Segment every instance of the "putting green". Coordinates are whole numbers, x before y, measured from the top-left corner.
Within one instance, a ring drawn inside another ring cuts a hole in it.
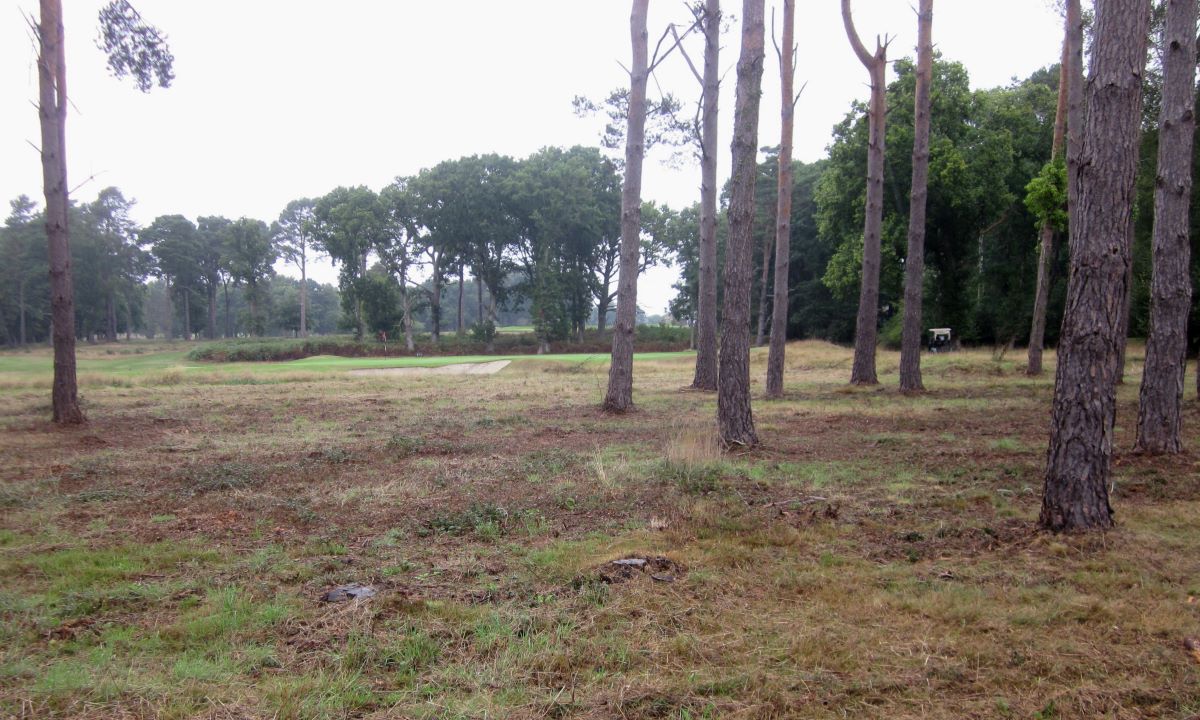
[[[379,357],[357,358],[322,355],[292,361],[215,363],[187,360],[185,351],[165,351],[106,355],[98,355],[90,348],[77,359],[77,372],[81,375],[95,374],[130,378],[165,371],[244,374],[271,374],[295,372],[333,372],[371,368],[434,367],[453,364],[482,363],[504,360],[521,362],[543,361],[603,363],[609,360],[609,353],[526,355],[482,355],[407,357]],[[48,379],[52,372],[52,356],[49,349],[41,348],[28,352],[20,351],[0,353],[0,378],[15,381],[32,381]],[[690,357],[692,352],[635,353],[635,360],[662,360]]]

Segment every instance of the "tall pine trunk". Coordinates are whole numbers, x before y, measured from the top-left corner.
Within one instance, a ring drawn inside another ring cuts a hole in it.
[[[464,312],[465,274],[465,265],[460,264],[458,279],[458,299],[457,310],[456,333],[458,336],[462,336],[465,330],[464,325]]]
[[[758,307],[757,328],[755,336],[755,346],[761,346],[765,343],[766,337],[770,273],[771,267],[771,256],[775,238],[771,234],[765,233],[762,251],[762,270],[760,280],[760,289]]]
[[[783,9],[782,48],[779,53],[781,88],[781,134],[777,173],[777,199],[775,237],[775,272],[768,362],[765,393],[767,398],[778,398],[783,396],[783,379],[788,313],[790,244],[790,221],[793,185],[792,154],[795,98],[794,93],[794,69],[795,51],[794,44],[795,0],[784,0]]]
[[[216,285],[212,283],[208,283],[206,296],[208,308],[208,316],[206,337],[211,340],[215,339],[217,334],[216,321]]]
[[[648,77],[647,20],[648,0],[633,0],[630,24],[632,48],[631,83],[629,101],[625,175],[622,192],[621,236],[617,307],[612,344],[612,355],[607,393],[603,403],[604,408],[609,411],[624,412],[632,407],[632,368],[633,340],[636,317],[636,296],[639,253],[642,167],[644,154],[644,129],[646,109],[646,89]]]
[[[183,313],[184,331],[183,338],[186,342],[191,340],[190,307],[190,291],[185,289],[183,293]],[[251,304],[251,314],[252,322],[254,317],[253,302]]]
[[[920,363],[921,345],[923,337],[923,299],[924,249],[928,187],[930,116],[930,102],[933,50],[932,38],[933,0],[920,0],[918,15],[918,36],[914,120],[914,140],[912,154],[912,175],[910,195],[910,211],[905,269],[904,306],[900,368],[900,388],[902,392],[914,393],[924,391]]]
[[[722,446],[754,447],[758,444],[751,408],[749,367],[751,282],[753,259],[753,229],[759,112],[764,58],[764,0],[743,0],[741,49],[737,69],[737,83],[732,148],[732,168],[729,210],[729,241],[725,266],[721,338],[719,350],[719,380],[717,408],[719,436]]]
[[[720,75],[719,61],[720,39],[720,13],[719,0],[706,0],[703,17],[705,44],[703,71],[701,147],[701,207],[699,253],[699,279],[696,332],[696,363],[692,388],[711,391],[717,390],[718,374],[717,341],[717,305],[716,252],[718,112]]]
[[[854,357],[850,383],[858,385],[878,384],[875,359],[878,329],[878,304],[881,257],[881,239],[886,109],[886,45],[878,42],[874,55],[867,51],[854,27],[849,0],[842,0],[841,7],[846,33],[859,60],[869,72],[871,91],[868,119],[869,126],[866,204],[864,222],[864,248],[862,264],[860,294],[856,323]]]
[[[441,327],[441,296],[442,292],[441,277],[441,252],[434,251],[432,258],[432,271],[430,300],[431,328],[431,340],[435,344],[440,343]]]
[[[1150,0],[1098,0],[1082,147],[1076,169],[1079,201],[1070,207],[1071,269],[1057,370],[1043,502],[1038,525],[1047,530],[1062,531],[1112,527],[1113,521],[1108,495],[1114,425],[1117,364],[1123,326],[1123,300],[1130,254],[1130,220],[1134,203],[1141,111],[1141,86],[1150,13]]]
[[[45,219],[48,247],[53,346],[54,350],[52,397],[53,421],[60,424],[79,424],[86,421],[78,403],[75,349],[75,312],[68,225],[68,193],[65,148],[65,124],[67,105],[64,41],[61,0],[41,0],[39,27],[39,112],[44,193],[46,198]]]
[[[300,289],[300,337],[307,338],[309,334],[307,322],[308,291],[306,269],[306,256],[302,253],[300,257],[301,284]]]
[[[231,321],[229,287],[228,282],[223,282],[224,312],[224,338],[233,338],[233,329]]]
[[[110,290],[106,299],[106,305],[105,309],[106,315],[105,338],[106,342],[117,342],[116,296],[115,290]]]
[[[1055,231],[1048,219],[1040,228],[1039,259],[1030,335],[1028,346],[1026,374],[1032,377],[1043,373],[1043,358],[1046,318],[1052,281],[1053,267],[1056,252]],[[1071,74],[1071,29],[1072,15],[1069,10],[1065,22],[1056,110],[1052,143],[1051,160],[1056,160],[1061,156],[1066,130],[1068,89],[1072,83],[1079,82]]]
[[[1163,89],[1160,115],[1153,241],[1153,265],[1150,328],[1140,394],[1136,449],[1153,454],[1182,452],[1181,415],[1187,347],[1187,321],[1191,303],[1189,215],[1192,184],[1192,158],[1194,131],[1195,45],[1197,13],[1195,0],[1168,0],[1163,51]]]
[[[25,293],[26,283],[23,273],[18,282],[19,330],[19,341],[22,346],[27,345],[27,310],[25,300]]]

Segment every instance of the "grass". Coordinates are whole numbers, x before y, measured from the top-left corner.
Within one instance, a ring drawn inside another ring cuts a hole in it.
[[[1156,460],[1130,454],[1139,366],[1120,390],[1114,498],[1119,527],[1105,535],[1056,537],[1035,533],[1051,378],[1027,379],[1013,361],[994,363],[986,351],[925,358],[926,395],[906,398],[896,391],[896,354],[880,353],[883,389],[848,389],[849,351],[816,342],[789,345],[785,400],[754,404],[762,450],[724,456],[714,443],[712,395],[680,391],[692,377],[689,354],[641,355],[635,367],[637,412],[618,418],[598,411],[607,372],[604,356],[526,359],[488,377],[352,377],[343,369],[463,358],[373,359],[312,358],[296,363],[185,367],[181,344],[82,349],[87,427],[60,431],[45,424],[48,365],[42,351],[0,354],[0,578],[0,717],[559,718],[875,717],[880,718],[1185,718],[1200,712],[1200,666],[1182,645],[1199,634],[1200,474],[1191,456]],[[612,574],[612,559],[666,557],[670,580]],[[352,582],[372,584],[380,593],[367,602],[327,605],[316,600],[326,589]],[[1188,448],[1200,441],[1198,407],[1189,398],[1185,420]],[[750,365],[757,399],[766,359],[756,350]]]

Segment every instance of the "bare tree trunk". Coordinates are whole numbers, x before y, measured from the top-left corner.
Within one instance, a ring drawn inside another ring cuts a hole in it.
[[[793,185],[792,152],[793,146],[794,107],[797,99],[794,95],[794,71],[795,49],[794,44],[795,0],[784,0],[783,9],[782,48],[779,52],[781,87],[781,138],[778,158],[774,293],[766,383],[766,398],[778,398],[783,396],[783,376],[788,315],[790,244],[790,221]]]
[[[765,343],[768,311],[767,299],[769,295],[768,287],[770,278],[771,256],[775,238],[765,233],[762,252],[763,265],[760,280],[760,288],[758,308],[757,328],[755,338],[755,346],[761,346]]]
[[[107,294],[105,301],[105,342],[117,342],[116,322],[115,291],[110,290]]]
[[[361,296],[361,290],[356,290],[355,295],[356,341],[361,343],[365,336],[365,313],[364,302]],[[365,277],[367,260],[365,251],[357,261],[359,264],[358,281],[360,285]]]
[[[631,84],[629,101],[625,175],[622,192],[621,243],[617,309],[612,344],[612,355],[607,393],[602,406],[608,411],[623,412],[632,407],[632,370],[633,340],[636,317],[636,286],[639,256],[642,165],[644,153],[644,128],[646,109],[646,89],[648,76],[647,21],[648,0],[633,0],[630,25],[632,46]]]
[[[307,308],[308,302],[307,298],[308,290],[307,286],[306,263],[306,258],[303,252],[300,256],[301,283],[300,290],[300,337],[307,338],[309,334],[307,323]]]
[[[1043,371],[1043,356],[1046,318],[1049,298],[1052,282],[1053,264],[1056,252],[1055,231],[1048,219],[1040,228],[1039,260],[1028,352],[1026,374],[1030,376],[1040,375]],[[1065,138],[1068,90],[1071,85],[1080,81],[1071,75],[1071,60],[1072,52],[1071,39],[1072,15],[1069,7],[1065,23],[1056,111],[1051,154],[1052,161],[1060,157]]]
[[[1150,11],[1149,0],[1098,0],[1088,93],[1088,108],[1078,172],[1079,201],[1070,208],[1072,258],[1065,317],[1059,356],[1040,526],[1052,532],[1112,527],[1113,521],[1108,495],[1114,421],[1117,363],[1122,325],[1122,302],[1130,257],[1130,219],[1134,203],[1141,111],[1141,89]]]
[[[1069,47],[1068,69],[1070,75],[1067,86],[1067,137],[1066,147],[1068,224],[1078,216],[1072,208],[1078,206],[1080,201],[1079,176],[1088,106],[1085,94],[1086,81],[1084,76],[1083,55],[1083,31],[1084,19],[1082,14],[1080,0],[1065,0],[1067,15],[1067,43]],[[1075,254],[1074,245],[1076,239],[1082,236],[1069,228],[1068,237],[1069,256],[1073,259]]]
[[[692,387],[701,390],[716,391],[718,378],[717,337],[717,284],[716,275],[717,157],[718,131],[720,20],[719,0],[706,0],[703,18],[705,45],[703,76],[701,163],[701,209],[699,255],[699,280],[696,333],[697,357]]]
[[[406,350],[411,353],[415,348],[412,329],[413,325],[411,306],[411,299],[408,284],[406,270],[402,268],[399,277],[399,281],[401,293],[402,311],[404,330],[404,334]]]
[[[597,310],[597,327],[598,333],[602,334],[607,327],[607,315],[609,310],[611,299],[606,297],[598,303]]]
[[[183,296],[183,307],[184,332],[183,339],[186,341],[191,341],[190,310],[190,292],[185,289]],[[254,306],[252,301],[251,306],[251,317],[253,322],[254,316]]]
[[[920,364],[921,345],[923,336],[923,299],[924,243],[926,231],[926,208],[928,193],[929,143],[930,127],[930,101],[933,47],[932,40],[933,0],[920,0],[918,19],[918,37],[914,119],[914,141],[912,155],[912,173],[907,251],[905,262],[905,282],[900,369],[900,388],[903,393],[924,392]]]
[[[78,403],[75,352],[75,314],[68,225],[68,193],[65,150],[65,123],[67,104],[64,40],[61,0],[40,0],[39,45],[38,63],[39,77],[39,111],[44,191],[46,200],[45,219],[48,247],[54,354],[54,376],[52,390],[53,421],[60,424],[79,424],[86,421]]]
[[[23,274],[18,283],[19,328],[19,339],[22,346],[26,345],[27,341],[27,310],[25,300],[25,294],[26,282]]]
[[[1159,131],[1153,251],[1150,330],[1140,393],[1136,450],[1155,454],[1181,452],[1181,410],[1187,356],[1187,321],[1191,303],[1189,220],[1194,132],[1195,45],[1197,12],[1195,0],[1168,0],[1163,52],[1163,92]]]
[[[166,308],[165,316],[166,320],[165,336],[169,343],[173,338],[174,308],[172,296],[172,285],[169,278],[164,278],[164,300]]]
[[[1121,313],[1122,317],[1118,348],[1118,356],[1116,368],[1116,382],[1119,386],[1124,384],[1124,378],[1127,346],[1129,331],[1132,295],[1133,268],[1131,260],[1126,269],[1125,285]],[[1132,249],[1133,227],[1132,214],[1130,218],[1129,241]]]
[[[224,321],[225,328],[224,337],[229,338],[233,337],[233,330],[230,313],[230,301],[228,284],[226,281],[223,285],[223,292],[225,309],[224,316],[225,314]]]
[[[741,49],[738,64],[732,151],[731,191],[729,209],[729,241],[725,266],[721,340],[719,350],[719,383],[717,409],[720,440],[723,446],[753,447],[758,444],[751,408],[749,364],[751,279],[753,259],[753,229],[759,111],[764,60],[764,0],[743,0]]]
[[[216,326],[216,286],[210,283],[207,286],[207,294],[208,316],[206,337],[211,340],[216,338],[217,331]]]
[[[460,264],[458,282],[458,300],[457,313],[456,334],[460,336],[464,335],[464,303],[465,281],[465,265]]]
[[[433,254],[431,286],[432,291],[430,295],[431,301],[430,307],[431,321],[431,339],[434,344],[440,343],[441,325],[441,253],[436,250]]]
[[[481,326],[486,320],[484,316],[483,283],[482,276],[476,273],[475,280],[477,287],[477,299],[478,303],[477,314],[477,321]]]
[[[131,302],[126,302],[126,330],[125,337],[126,341],[131,340],[133,324],[133,320]]]
[[[493,289],[489,287],[489,295],[488,318],[493,324],[494,329],[498,318],[497,311],[497,306],[495,293]],[[495,352],[494,333],[488,340],[486,347],[488,353]]]
[[[874,54],[869,53],[856,32],[851,14],[850,0],[842,0],[841,7],[846,32],[855,53],[869,73],[871,82],[871,97],[868,114],[869,128],[866,207],[864,222],[864,247],[859,304],[856,325],[854,358],[850,383],[857,385],[877,385],[875,358],[877,337],[879,281],[881,260],[881,238],[886,109],[886,45],[877,41],[877,48]]]

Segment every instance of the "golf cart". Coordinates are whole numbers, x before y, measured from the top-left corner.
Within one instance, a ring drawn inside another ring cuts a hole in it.
[[[932,353],[939,353],[953,351],[953,346],[951,336],[951,328],[931,328],[929,331],[928,351]]]

